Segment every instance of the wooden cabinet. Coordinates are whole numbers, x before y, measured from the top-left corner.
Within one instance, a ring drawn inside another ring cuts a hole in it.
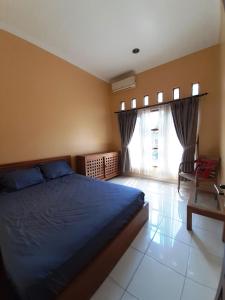
[[[92,177],[105,180],[115,177],[119,175],[120,175],[120,157],[118,152],[108,152],[110,153],[105,153],[93,154],[78,156],[76,158],[77,168],[77,172],[83,175]]]

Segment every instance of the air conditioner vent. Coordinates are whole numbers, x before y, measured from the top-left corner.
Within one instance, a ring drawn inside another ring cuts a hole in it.
[[[132,75],[132,76],[127,77],[120,80],[116,81],[112,83],[112,92],[115,93],[119,91],[126,90],[126,89],[135,88],[136,86],[136,77]]]

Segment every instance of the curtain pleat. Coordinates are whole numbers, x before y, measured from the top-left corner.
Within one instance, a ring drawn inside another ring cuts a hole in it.
[[[119,126],[121,139],[121,165],[122,173],[126,173],[130,171],[130,161],[128,149],[128,146],[130,142],[133,135],[136,123],[137,117],[137,111],[135,110],[131,110],[133,111],[121,112],[118,115]]]
[[[193,162],[195,153],[196,145],[197,133],[198,119],[199,99],[190,98],[188,100],[171,103],[171,108],[174,124],[178,138],[183,148],[182,163],[183,161],[183,172],[189,173],[193,172],[194,166]]]

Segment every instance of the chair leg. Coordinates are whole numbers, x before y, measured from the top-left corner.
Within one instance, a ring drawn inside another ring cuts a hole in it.
[[[223,231],[223,236],[222,237],[224,243],[225,241],[225,222],[224,220]]]
[[[178,175],[178,193],[180,190],[180,175]]]
[[[198,188],[198,182],[195,182],[195,187],[194,185],[195,191],[195,198],[194,196],[195,200],[194,198],[195,204],[197,202]]]
[[[187,230],[191,231],[192,229],[192,211],[190,207],[188,205],[187,208]]]
[[[197,195],[198,193],[196,188],[195,190],[195,199],[194,200],[196,204],[197,201]]]

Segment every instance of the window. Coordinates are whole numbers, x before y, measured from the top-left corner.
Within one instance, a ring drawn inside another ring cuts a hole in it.
[[[131,100],[131,107],[132,109],[136,108],[136,99],[135,98]]]
[[[198,83],[193,83],[192,86],[192,96],[194,96],[199,95],[200,89],[200,84]]]
[[[134,132],[130,143],[128,147],[129,151],[131,167],[131,172],[142,175],[163,180],[176,180],[177,176],[177,170],[180,163],[183,150],[177,137],[170,108],[166,104],[165,106],[161,105],[158,109],[150,110],[148,109],[140,110],[138,115]]]
[[[144,106],[148,106],[149,104],[149,96],[148,95],[144,96],[144,100],[143,98],[144,102]]]
[[[173,91],[173,100],[178,100],[180,97],[180,88],[174,88]]]
[[[125,110],[125,102],[123,101],[121,101],[120,106],[120,110],[123,111]]]
[[[151,137],[150,135],[151,143],[151,163],[154,168],[158,167],[158,151],[159,127],[159,111],[158,109],[156,110],[152,110],[150,115],[152,119],[151,122]]]
[[[162,103],[163,101],[163,92],[158,92],[157,97],[157,99],[158,103]]]

